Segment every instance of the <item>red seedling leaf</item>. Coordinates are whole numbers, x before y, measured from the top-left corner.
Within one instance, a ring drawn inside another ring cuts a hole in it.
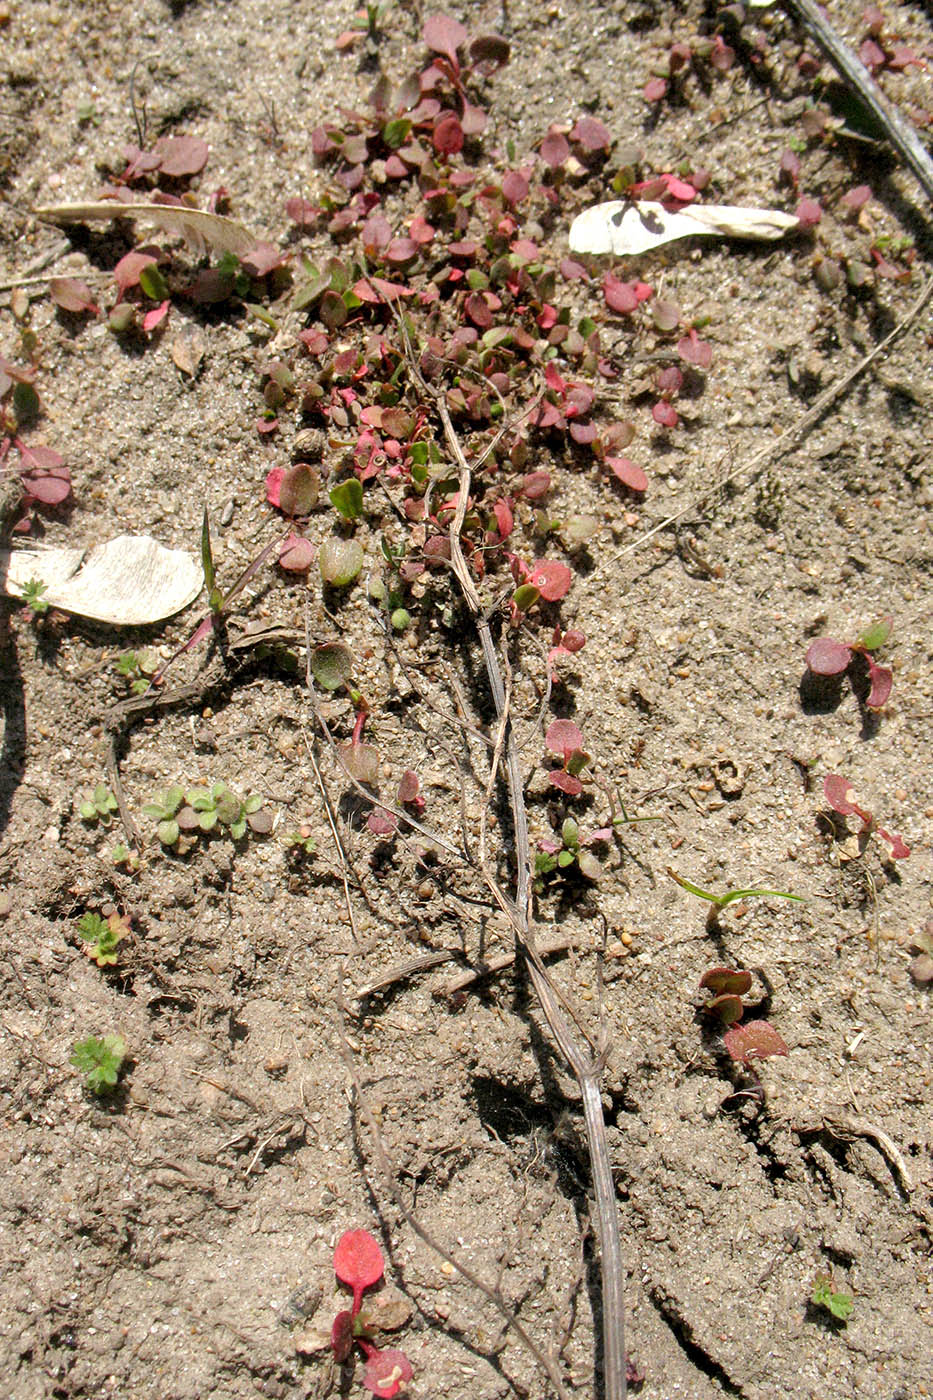
[[[889,858],[895,860],[907,858],[911,853],[909,848],[900,836],[890,833],[884,829],[878,827],[877,832],[887,849]]]
[[[724,993],[712,998],[703,1008],[703,1012],[716,1016],[724,1025],[732,1025],[740,1021],[744,1013],[745,1008],[739,995],[728,993]]]
[[[449,58],[455,70],[459,72],[459,61],[457,57],[457,51],[468,39],[468,31],[458,20],[444,14],[433,14],[426,19],[422,32],[422,39],[428,48]]]
[[[549,782],[569,796],[579,796],[583,791],[583,785],[577,777],[562,769],[549,772]]]
[[[156,141],[153,151],[161,156],[160,172],[170,177],[177,178],[189,176],[199,173],[207,163],[209,152],[208,144],[199,138],[188,136],[184,137],[163,137]]]
[[[22,487],[29,499],[37,501],[44,505],[52,507],[62,504],[71,494],[71,482],[70,471],[65,465],[47,470],[37,469],[21,473]]]
[[[638,492],[644,492],[648,486],[648,480],[643,470],[627,457],[605,457],[605,461],[619,481],[631,490]]]
[[[393,1349],[379,1350],[373,1348],[369,1353],[363,1379],[363,1385],[374,1394],[391,1400],[412,1377],[412,1367],[406,1356],[402,1352]]]
[[[830,638],[819,638],[810,644],[806,653],[806,664],[812,673],[818,675],[837,675],[845,671],[851,662],[852,656],[851,649],[846,645]]]
[[[142,325],[143,330],[148,333],[156,328],[167,316],[171,305],[170,300],[166,299],[156,307],[146,313],[143,318]]]
[[[873,74],[877,73],[885,64],[887,60],[883,49],[873,39],[868,38],[859,46],[858,56],[865,67]]]
[[[665,428],[671,429],[677,426],[679,419],[676,411],[670,403],[665,400],[661,400],[652,407],[652,416],[659,425]]]
[[[537,500],[543,498],[551,486],[551,479],[549,473],[542,471],[527,474],[522,480],[519,489],[528,500]]]
[[[240,262],[247,273],[251,276],[258,278],[262,277],[285,263],[287,259],[274,244],[267,242],[259,242],[251,249],[240,257]]]
[[[310,228],[314,226],[320,213],[320,208],[312,204],[307,200],[301,197],[295,197],[286,201],[286,212],[289,218],[297,225],[302,228]]]
[[[824,777],[823,784],[824,797],[831,808],[842,816],[857,815],[865,828],[871,824],[871,814],[858,805],[858,796],[847,779],[837,774],[829,774]]]
[[[353,1315],[345,1309],[337,1314],[332,1325],[331,1340],[331,1345],[336,1362],[341,1365],[348,1359],[352,1351],[354,1339],[353,1328]]]
[[[567,257],[561,260],[559,266],[559,270],[563,278],[568,281],[578,281],[587,279],[589,274],[586,266],[575,259]]]
[[[699,339],[696,330],[692,328],[687,336],[677,342],[677,351],[681,358],[688,363],[703,369],[708,369],[712,362],[712,347],[710,343]]]
[[[373,834],[380,837],[387,837],[395,834],[398,828],[398,819],[395,815],[380,807],[376,807],[370,813],[367,819],[367,828]]]
[[[858,213],[872,198],[872,190],[870,186],[864,184],[852,188],[843,195],[840,202],[843,208],[853,215]]]
[[[891,670],[885,667],[877,665],[870,656],[866,656],[871,684],[870,692],[865,702],[868,709],[876,711],[881,709],[888,700],[893,684],[893,674]]]
[[[366,1230],[346,1231],[337,1243],[334,1254],[334,1269],[338,1279],[353,1290],[353,1317],[359,1312],[363,1291],[377,1282],[383,1276],[384,1264],[380,1248],[374,1237]]]
[[[612,141],[611,134],[603,122],[598,119],[590,117],[584,117],[577,121],[570,133],[570,139],[578,144],[587,152],[608,151]]]
[[[553,169],[561,166],[568,160],[571,153],[569,144],[565,136],[561,133],[551,131],[542,141],[539,149],[541,157],[545,164]]]
[[[795,212],[801,227],[805,229],[814,227],[820,222],[822,215],[821,207],[817,201],[808,198],[804,198],[799,202]]]
[[[584,738],[582,732],[576,724],[568,720],[558,719],[551,723],[546,732],[545,740],[548,751],[561,757],[566,761],[572,753],[583,748]]]
[[[153,253],[137,250],[133,250],[119,260],[113,271],[120,298],[124,296],[126,292],[139,284],[139,275],[144,267],[157,264],[159,259]]]
[[[663,178],[666,186],[665,198],[680,204],[687,204],[696,199],[697,191],[693,185],[671,174],[665,174]]]
[[[459,153],[462,149],[464,144],[464,131],[458,118],[454,113],[449,113],[438,122],[432,133],[432,143],[439,155],[450,155]]]
[[[489,329],[493,324],[493,317],[488,304],[481,292],[475,292],[467,296],[464,302],[464,311],[471,321],[481,330]]]
[[[412,240],[420,246],[426,245],[434,239],[437,230],[421,215],[417,214],[412,218],[409,228],[409,233]]]
[[[715,967],[706,972],[700,980],[699,985],[700,989],[707,989],[717,994],[728,993],[739,996],[746,994],[752,985],[752,976],[749,971],[734,969],[726,967]]]
[[[753,1060],[788,1054],[789,1050],[783,1039],[773,1027],[766,1020],[756,1020],[740,1025],[732,1026],[724,1035],[723,1039],[730,1056],[738,1063],[749,1066]]]
[[[493,511],[500,540],[506,540],[514,528],[514,518],[512,509],[508,501],[501,499],[494,502]]]
[[[634,285],[615,278],[611,273],[607,272],[603,280],[603,291],[607,306],[612,310],[622,314],[629,314],[637,308],[639,301]]]
[[[563,650],[572,654],[581,650],[586,645],[586,638],[582,631],[575,629],[570,629],[564,634],[560,644]]]
[[[397,792],[398,801],[403,804],[412,803],[418,798],[420,783],[417,773],[409,769],[404,772],[400,781]]]
[[[650,103],[655,103],[661,101],[666,96],[668,88],[668,83],[663,77],[654,77],[647,82],[643,89],[643,95],[646,101]]]
[[[98,315],[98,308],[86,283],[78,278],[61,277],[52,279],[50,283],[50,294],[55,304],[64,310],[73,313],[89,312]]]
[[[278,562],[280,567],[288,572],[304,573],[309,569],[314,557],[314,551],[311,542],[304,537],[292,532],[284,541],[280,550]]]
[[[43,445],[28,446],[24,443],[19,443],[19,451],[25,469],[30,470],[36,468],[52,470],[62,467],[64,463],[64,457],[59,453]]]
[[[529,191],[529,181],[521,171],[508,171],[503,178],[501,186],[503,197],[510,206],[515,207],[527,198]]]
[[[527,579],[528,583],[538,590],[547,601],[558,601],[566,595],[572,585],[572,573],[569,567],[557,561],[540,560],[533,565]]]

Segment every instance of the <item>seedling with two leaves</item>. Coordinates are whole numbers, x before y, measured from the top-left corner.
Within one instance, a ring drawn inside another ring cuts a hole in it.
[[[883,645],[890,635],[894,618],[888,615],[871,624],[854,642],[845,642],[827,637],[817,638],[806,650],[806,663],[813,676],[837,677],[851,670],[855,673],[868,669],[869,691],[864,703],[867,709],[878,712],[889,698],[893,683],[893,674],[891,670],[876,663],[871,654]]]
[[[824,797],[833,811],[843,817],[856,816],[862,825],[857,834],[839,843],[838,852],[841,860],[851,860],[863,854],[871,835],[877,836],[882,844],[886,859],[893,861],[908,858],[911,850],[899,835],[891,833],[878,825],[872,813],[862,806],[860,797],[844,777],[837,774],[827,774],[823,781]]]
[[[775,897],[803,903],[803,897],[792,893],[760,888],[732,890],[719,894],[704,889],[693,884],[679,875],[669,866],[666,871],[672,879],[688,892],[710,903],[711,907],[707,921],[709,927],[716,927],[719,914],[732,903],[756,897]]]
[[[723,1041],[730,1056],[734,1062],[752,1071],[753,1061],[789,1053],[787,1045],[779,1034],[767,1020],[757,1019],[740,1024],[747,1009],[742,998],[751,989],[752,977],[749,971],[717,966],[704,974],[700,981],[700,988],[714,993],[702,1008],[704,1013],[716,1018],[724,1028]]]
[[[393,1349],[380,1349],[372,1342],[363,1312],[363,1292],[379,1282],[384,1272],[383,1258],[377,1241],[366,1230],[354,1230],[343,1233],[334,1252],[334,1269],[339,1280],[353,1291],[352,1309],[339,1312],[334,1320],[331,1335],[331,1345],[335,1360],[341,1365],[349,1360],[355,1344],[362,1350],[367,1362],[363,1379],[363,1386],[377,1396],[392,1398],[411,1379],[413,1372],[408,1358],[400,1351]]]
[[[103,784],[98,784],[90,796],[81,800],[78,805],[78,813],[82,820],[90,824],[99,823],[105,827],[109,827],[118,808],[117,800],[113,793]]]
[[[854,1299],[847,1293],[836,1289],[832,1276],[828,1274],[818,1274],[814,1280],[810,1298],[812,1304],[827,1311],[833,1319],[845,1325],[850,1318],[854,1309]]]

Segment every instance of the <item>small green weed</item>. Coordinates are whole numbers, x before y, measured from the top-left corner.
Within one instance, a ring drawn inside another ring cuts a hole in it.
[[[101,1038],[91,1036],[75,1044],[69,1063],[85,1075],[85,1088],[99,1095],[107,1094],[116,1086],[126,1054],[126,1044],[120,1035],[109,1035]]]
[[[99,823],[104,826],[110,826],[112,822],[114,813],[118,810],[118,804],[114,795],[104,784],[98,784],[89,798],[82,799],[78,805],[78,811],[82,820],[90,824]]]
[[[271,813],[261,810],[264,801],[258,793],[242,798],[220,780],[208,788],[194,788],[186,791],[177,784],[157,794],[154,799],[143,807],[143,814],[156,820],[159,840],[165,846],[175,846],[183,832],[209,833],[219,828],[226,828],[233,840],[240,840],[246,833],[248,826],[255,834],[268,834],[272,825]]]
[[[25,609],[30,610],[34,618],[49,612],[50,604],[42,595],[46,592],[47,586],[42,580],[31,579],[22,585],[22,598]]]
[[[118,955],[118,944],[129,934],[129,919],[115,912],[106,919],[94,913],[87,913],[77,922],[77,931],[84,944],[83,952],[100,967],[116,965]]]
[[[854,1309],[854,1301],[851,1295],[836,1289],[831,1274],[819,1274],[814,1280],[810,1300],[816,1306],[824,1309],[831,1314],[833,1318],[844,1324],[848,1322]]]
[[[122,653],[116,663],[117,674],[126,679],[133,694],[142,695],[149,689],[151,679],[158,669],[159,661],[157,653],[150,647],[139,652],[129,651]]]

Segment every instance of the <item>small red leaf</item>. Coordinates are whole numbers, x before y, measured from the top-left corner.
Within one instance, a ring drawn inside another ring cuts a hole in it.
[[[819,638],[810,644],[807,650],[805,660],[810,671],[817,675],[837,675],[845,671],[851,662],[852,654],[849,646],[829,638]]]
[[[374,1284],[382,1277],[384,1270],[383,1258],[378,1243],[370,1233],[364,1230],[352,1230],[344,1233],[338,1242],[334,1254],[334,1270],[340,1281],[353,1290],[353,1317],[359,1312],[363,1291]]]
[[[662,427],[671,429],[677,426],[679,419],[676,411],[670,403],[663,399],[653,405],[652,414],[655,421]]]
[[[304,537],[292,532],[283,543],[280,550],[278,562],[280,567],[288,572],[302,573],[307,571],[313,561],[314,553],[313,547],[310,541]]]
[[[343,1364],[349,1357],[353,1347],[353,1315],[346,1309],[337,1314],[332,1325],[331,1338],[331,1345],[336,1363]]]
[[[126,291],[138,285],[140,273],[144,267],[157,264],[158,258],[151,253],[133,250],[120,259],[114,268],[113,274],[116,281],[120,297],[124,296]]]
[[[96,315],[99,310],[85,281],[75,278],[61,277],[52,279],[50,283],[50,293],[53,301],[62,309],[72,313],[90,312]]]
[[[583,791],[583,785],[577,777],[562,769],[549,772],[549,782],[569,796],[579,796]]]
[[[712,347],[710,343],[699,339],[696,330],[692,328],[687,336],[678,341],[677,350],[680,357],[688,363],[704,369],[709,368],[712,362]]]
[[[409,769],[404,772],[398,786],[397,796],[400,803],[405,804],[414,802],[418,797],[420,785],[417,773]]]
[[[160,172],[170,177],[184,177],[199,173],[207,163],[210,149],[205,141],[194,137],[164,137],[155,142],[153,151],[161,156]]]
[[[411,1380],[413,1372],[411,1364],[402,1352],[392,1349],[380,1350],[373,1348],[367,1352],[367,1363],[363,1378],[363,1386],[376,1395],[390,1400],[399,1393],[401,1386]]]
[[[462,149],[464,144],[464,133],[460,122],[457,116],[451,113],[441,119],[434,128],[432,135],[432,142],[436,151],[442,155],[450,155],[459,153]]]
[[[733,1026],[724,1033],[723,1039],[730,1056],[738,1063],[749,1066],[753,1060],[788,1054],[789,1050],[783,1039],[773,1027],[766,1020],[755,1020],[747,1023]]]
[[[872,822],[871,814],[859,806],[857,794],[847,779],[837,774],[829,774],[824,777],[823,784],[824,796],[830,807],[842,816],[857,815],[865,828]]]
[[[289,218],[299,227],[308,228],[313,227],[320,212],[319,207],[312,204],[307,200],[301,197],[294,197],[286,201],[286,212]]]
[[[643,89],[643,95],[646,101],[653,103],[663,100],[668,90],[668,85],[666,80],[660,77],[656,77],[649,80]]]
[[[503,196],[508,204],[515,207],[527,198],[529,191],[529,181],[521,171],[509,171],[503,178],[501,187]]]
[[[620,281],[607,271],[603,280],[603,291],[607,306],[612,310],[622,314],[629,314],[637,308],[639,301],[633,284]]]
[[[376,807],[370,813],[367,819],[367,828],[372,834],[382,837],[394,835],[398,828],[398,818],[384,808]]]
[[[568,720],[559,719],[552,722],[547,729],[545,740],[548,751],[562,757],[565,761],[574,752],[583,748],[584,738],[582,732],[576,724]]]
[[[547,601],[558,601],[566,595],[572,585],[572,573],[569,567],[557,561],[540,560],[533,565],[526,581],[539,591]]]
[[[563,165],[568,159],[571,153],[569,144],[565,136],[561,133],[551,131],[542,141],[539,149],[542,160],[551,168],[557,168]]]
[[[35,500],[46,506],[56,506],[61,504],[71,495],[71,480],[69,468],[63,466],[46,470],[40,469],[23,472],[20,479],[28,498]]]
[[[610,132],[603,122],[598,119],[590,117],[584,117],[577,121],[570,134],[570,139],[580,145],[585,151],[592,152],[608,150],[612,140]]]
[[[889,697],[893,684],[893,674],[890,669],[876,664],[870,656],[866,656],[871,684],[870,692],[865,703],[867,708],[871,710],[878,710],[882,708]]]
[[[433,51],[447,56],[458,72],[459,64],[456,51],[467,41],[468,31],[460,22],[453,18],[444,14],[433,14],[426,19],[422,32],[422,38],[427,47]]]
[[[144,331],[148,333],[156,328],[167,316],[171,305],[170,300],[166,299],[156,307],[146,313],[143,318],[142,325]]]
[[[739,970],[726,967],[715,967],[706,972],[700,980],[699,985],[701,989],[707,989],[717,994],[728,993],[741,996],[748,992],[752,984],[752,974],[746,970]]]
[[[606,457],[605,461],[619,481],[632,490],[638,492],[644,492],[648,486],[648,480],[643,470],[638,466],[625,457]]]
[[[910,849],[899,835],[893,834],[879,827],[876,832],[887,848],[889,858],[895,860],[907,858],[911,854]]]
[[[820,222],[822,215],[821,207],[818,202],[806,197],[798,203],[795,213],[801,227],[805,229],[814,227]]]

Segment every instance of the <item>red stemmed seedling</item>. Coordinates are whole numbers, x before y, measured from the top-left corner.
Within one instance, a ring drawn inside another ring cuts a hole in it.
[[[590,760],[590,756],[583,749],[584,738],[579,727],[570,720],[554,720],[548,728],[545,738],[548,751],[561,757],[563,761],[562,768],[549,772],[549,782],[569,796],[579,796],[583,791],[583,785],[578,775]]]
[[[722,1040],[733,1062],[751,1070],[753,1061],[790,1053],[788,1047],[781,1036],[767,1020],[756,1019],[740,1024],[747,1009],[742,998],[751,988],[752,978],[748,971],[716,966],[704,974],[700,981],[700,988],[714,993],[702,1009],[704,1013],[715,1017],[724,1028]]]
[[[906,859],[910,854],[910,849],[899,835],[893,834],[878,825],[872,813],[861,805],[861,800],[846,778],[837,774],[827,774],[823,781],[823,791],[825,799],[833,811],[843,817],[856,816],[862,825],[855,839],[857,847],[853,854],[862,854],[871,835],[876,835],[883,844],[888,860]]]
[[[807,649],[806,662],[811,675],[826,677],[840,676],[854,666],[867,667],[870,688],[865,703],[867,709],[877,711],[884,706],[892,690],[893,676],[891,670],[876,663],[870,653],[881,647],[890,635],[894,619],[889,614],[873,623],[853,642],[844,642],[828,637],[817,638]]]
[[[339,1281],[353,1291],[352,1309],[340,1311],[335,1317],[331,1333],[331,1345],[336,1362],[343,1364],[351,1356],[354,1345],[358,1345],[367,1360],[362,1384],[375,1395],[390,1398],[398,1394],[400,1390],[412,1377],[412,1367],[404,1353],[395,1349],[381,1349],[374,1344],[360,1315],[365,1291],[379,1282],[384,1272],[383,1257],[377,1241],[365,1230],[346,1231],[339,1240],[334,1253],[334,1269]]]

